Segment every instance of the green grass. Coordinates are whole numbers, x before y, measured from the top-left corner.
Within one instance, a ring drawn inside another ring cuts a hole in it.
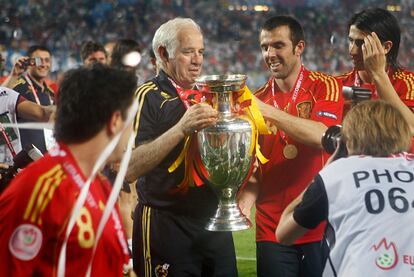
[[[252,224],[253,226],[248,230],[233,232],[233,236],[235,245],[237,260],[237,265],[238,269],[239,277],[257,277],[256,270],[256,255],[255,232],[255,223],[253,219]],[[251,216],[254,220],[254,215],[255,211],[253,209]]]

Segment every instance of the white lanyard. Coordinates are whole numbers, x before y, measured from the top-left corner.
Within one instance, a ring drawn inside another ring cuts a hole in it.
[[[80,209],[84,206],[90,185],[95,176],[115,148],[121,138],[122,134],[133,120],[138,109],[138,101],[134,101],[123,129],[120,133],[115,136],[112,140],[105,148],[98,158],[94,166],[91,174],[83,185],[80,194],[76,201],[67,225],[64,241],[59,255],[57,277],[65,277],[66,253],[67,243],[71,232],[80,214]],[[126,172],[122,172],[124,176],[122,176],[120,172],[117,177],[114,186],[108,199],[114,203],[108,201],[98,226],[105,226],[106,222],[107,221],[115,203],[112,199],[118,197],[122,185],[122,181]],[[126,152],[120,164],[122,165],[129,162],[129,158]],[[87,274],[90,274],[91,270],[91,262],[88,268]],[[99,232],[94,244],[98,244],[98,238]],[[127,249],[127,243],[125,240],[124,244]],[[93,261],[93,255],[90,260]]]

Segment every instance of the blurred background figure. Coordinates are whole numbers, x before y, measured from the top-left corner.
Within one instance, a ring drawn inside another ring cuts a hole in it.
[[[105,64],[107,64],[107,54],[103,45],[97,42],[93,41],[87,41],[82,44],[82,45],[80,53],[82,62],[85,66],[89,66],[96,63]]]
[[[28,100],[34,102],[39,105],[46,106],[54,104],[54,91],[47,85],[46,80],[51,69],[52,61],[51,52],[47,47],[39,45],[34,45],[29,48],[27,54],[28,58],[19,59],[14,68],[20,68],[23,73],[17,78],[16,82],[12,85],[12,89],[19,93]],[[38,148],[42,153],[46,153],[53,142],[53,135],[50,130],[40,130],[20,129],[21,141],[22,147],[32,144]],[[24,123],[29,121],[23,118],[18,115],[18,122]]]
[[[220,1],[152,1],[130,0],[113,1],[89,0],[86,5],[81,5],[81,0],[63,0],[61,1],[28,1],[3,1],[1,7],[4,16],[0,30],[0,48],[6,61],[4,75],[8,75],[16,57],[22,55],[27,49],[28,41],[45,44],[52,50],[54,57],[53,71],[65,71],[83,63],[79,56],[79,50],[83,41],[89,40],[105,42],[127,37],[135,39],[146,48],[150,46],[153,35],[160,24],[174,17],[197,17],[197,21],[203,28],[205,37],[210,50],[205,53],[205,66],[202,74],[233,73],[241,73],[249,75],[248,84],[252,90],[258,89],[267,79],[262,73],[266,68],[262,60],[260,48],[255,41],[259,27],[268,16],[276,13],[293,15],[300,19],[307,34],[307,46],[302,58],[311,71],[320,71],[331,74],[341,74],[352,69],[353,65],[348,54],[348,29],[346,23],[352,14],[369,7],[379,7],[387,10],[398,18],[402,32],[400,59],[401,65],[412,69],[414,65],[414,35],[408,31],[414,28],[413,1],[345,0],[280,0],[242,1],[238,0]],[[153,68],[147,55],[143,55],[143,59],[139,74],[141,79],[145,80],[153,76]]]
[[[114,41],[110,41],[106,43],[105,43],[104,47],[107,54],[107,63],[110,64],[111,62],[111,57],[114,46],[116,42]]]
[[[141,53],[140,45],[135,40],[131,39],[120,39],[115,42],[112,50],[110,66],[119,69],[124,70],[130,72],[136,72],[137,68],[141,61],[141,56],[140,51]]]

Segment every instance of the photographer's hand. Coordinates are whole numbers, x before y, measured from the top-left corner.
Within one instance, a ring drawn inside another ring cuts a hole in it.
[[[15,62],[11,71],[9,75],[6,80],[1,85],[12,89],[18,77],[23,74],[26,71],[27,67],[23,64],[29,60],[29,57],[25,56],[18,58],[16,62]]]

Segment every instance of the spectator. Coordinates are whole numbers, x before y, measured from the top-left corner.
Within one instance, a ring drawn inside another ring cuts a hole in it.
[[[4,163],[9,165],[13,165],[13,157],[22,150],[19,129],[17,128],[3,128],[2,123],[17,123],[17,114],[22,118],[31,121],[40,121],[45,122],[49,121],[54,110],[54,106],[41,106],[27,100],[16,92],[5,87],[0,87],[0,131],[1,135],[0,144],[0,163]]]
[[[104,45],[105,51],[107,55],[107,64],[111,64],[111,58],[113,49],[116,42],[114,41],[110,41],[108,42]]]
[[[121,39],[117,40],[113,48],[110,66],[116,68],[135,73],[139,64],[141,60],[140,47],[138,43],[134,40],[130,39]]]
[[[107,54],[104,47],[100,43],[92,41],[86,41],[88,42],[84,42],[81,48],[81,54],[80,52],[82,62],[85,66],[89,66],[94,64],[97,63],[103,64],[107,64]]]
[[[32,45],[27,52],[28,58],[19,59],[14,67],[16,70],[20,69],[20,74],[27,66],[27,74],[22,74],[13,85],[13,89],[19,93],[28,100],[34,102],[39,105],[45,106],[52,105],[54,101],[54,94],[47,84],[46,80],[49,74],[52,62],[52,59],[50,50],[44,46],[36,45]],[[46,153],[53,140],[53,134],[48,130],[38,130],[20,129],[21,143],[23,147],[32,144],[38,148],[42,153]],[[27,120],[18,115],[18,122],[20,123],[27,122]],[[23,61],[28,61],[29,65],[23,67]]]

